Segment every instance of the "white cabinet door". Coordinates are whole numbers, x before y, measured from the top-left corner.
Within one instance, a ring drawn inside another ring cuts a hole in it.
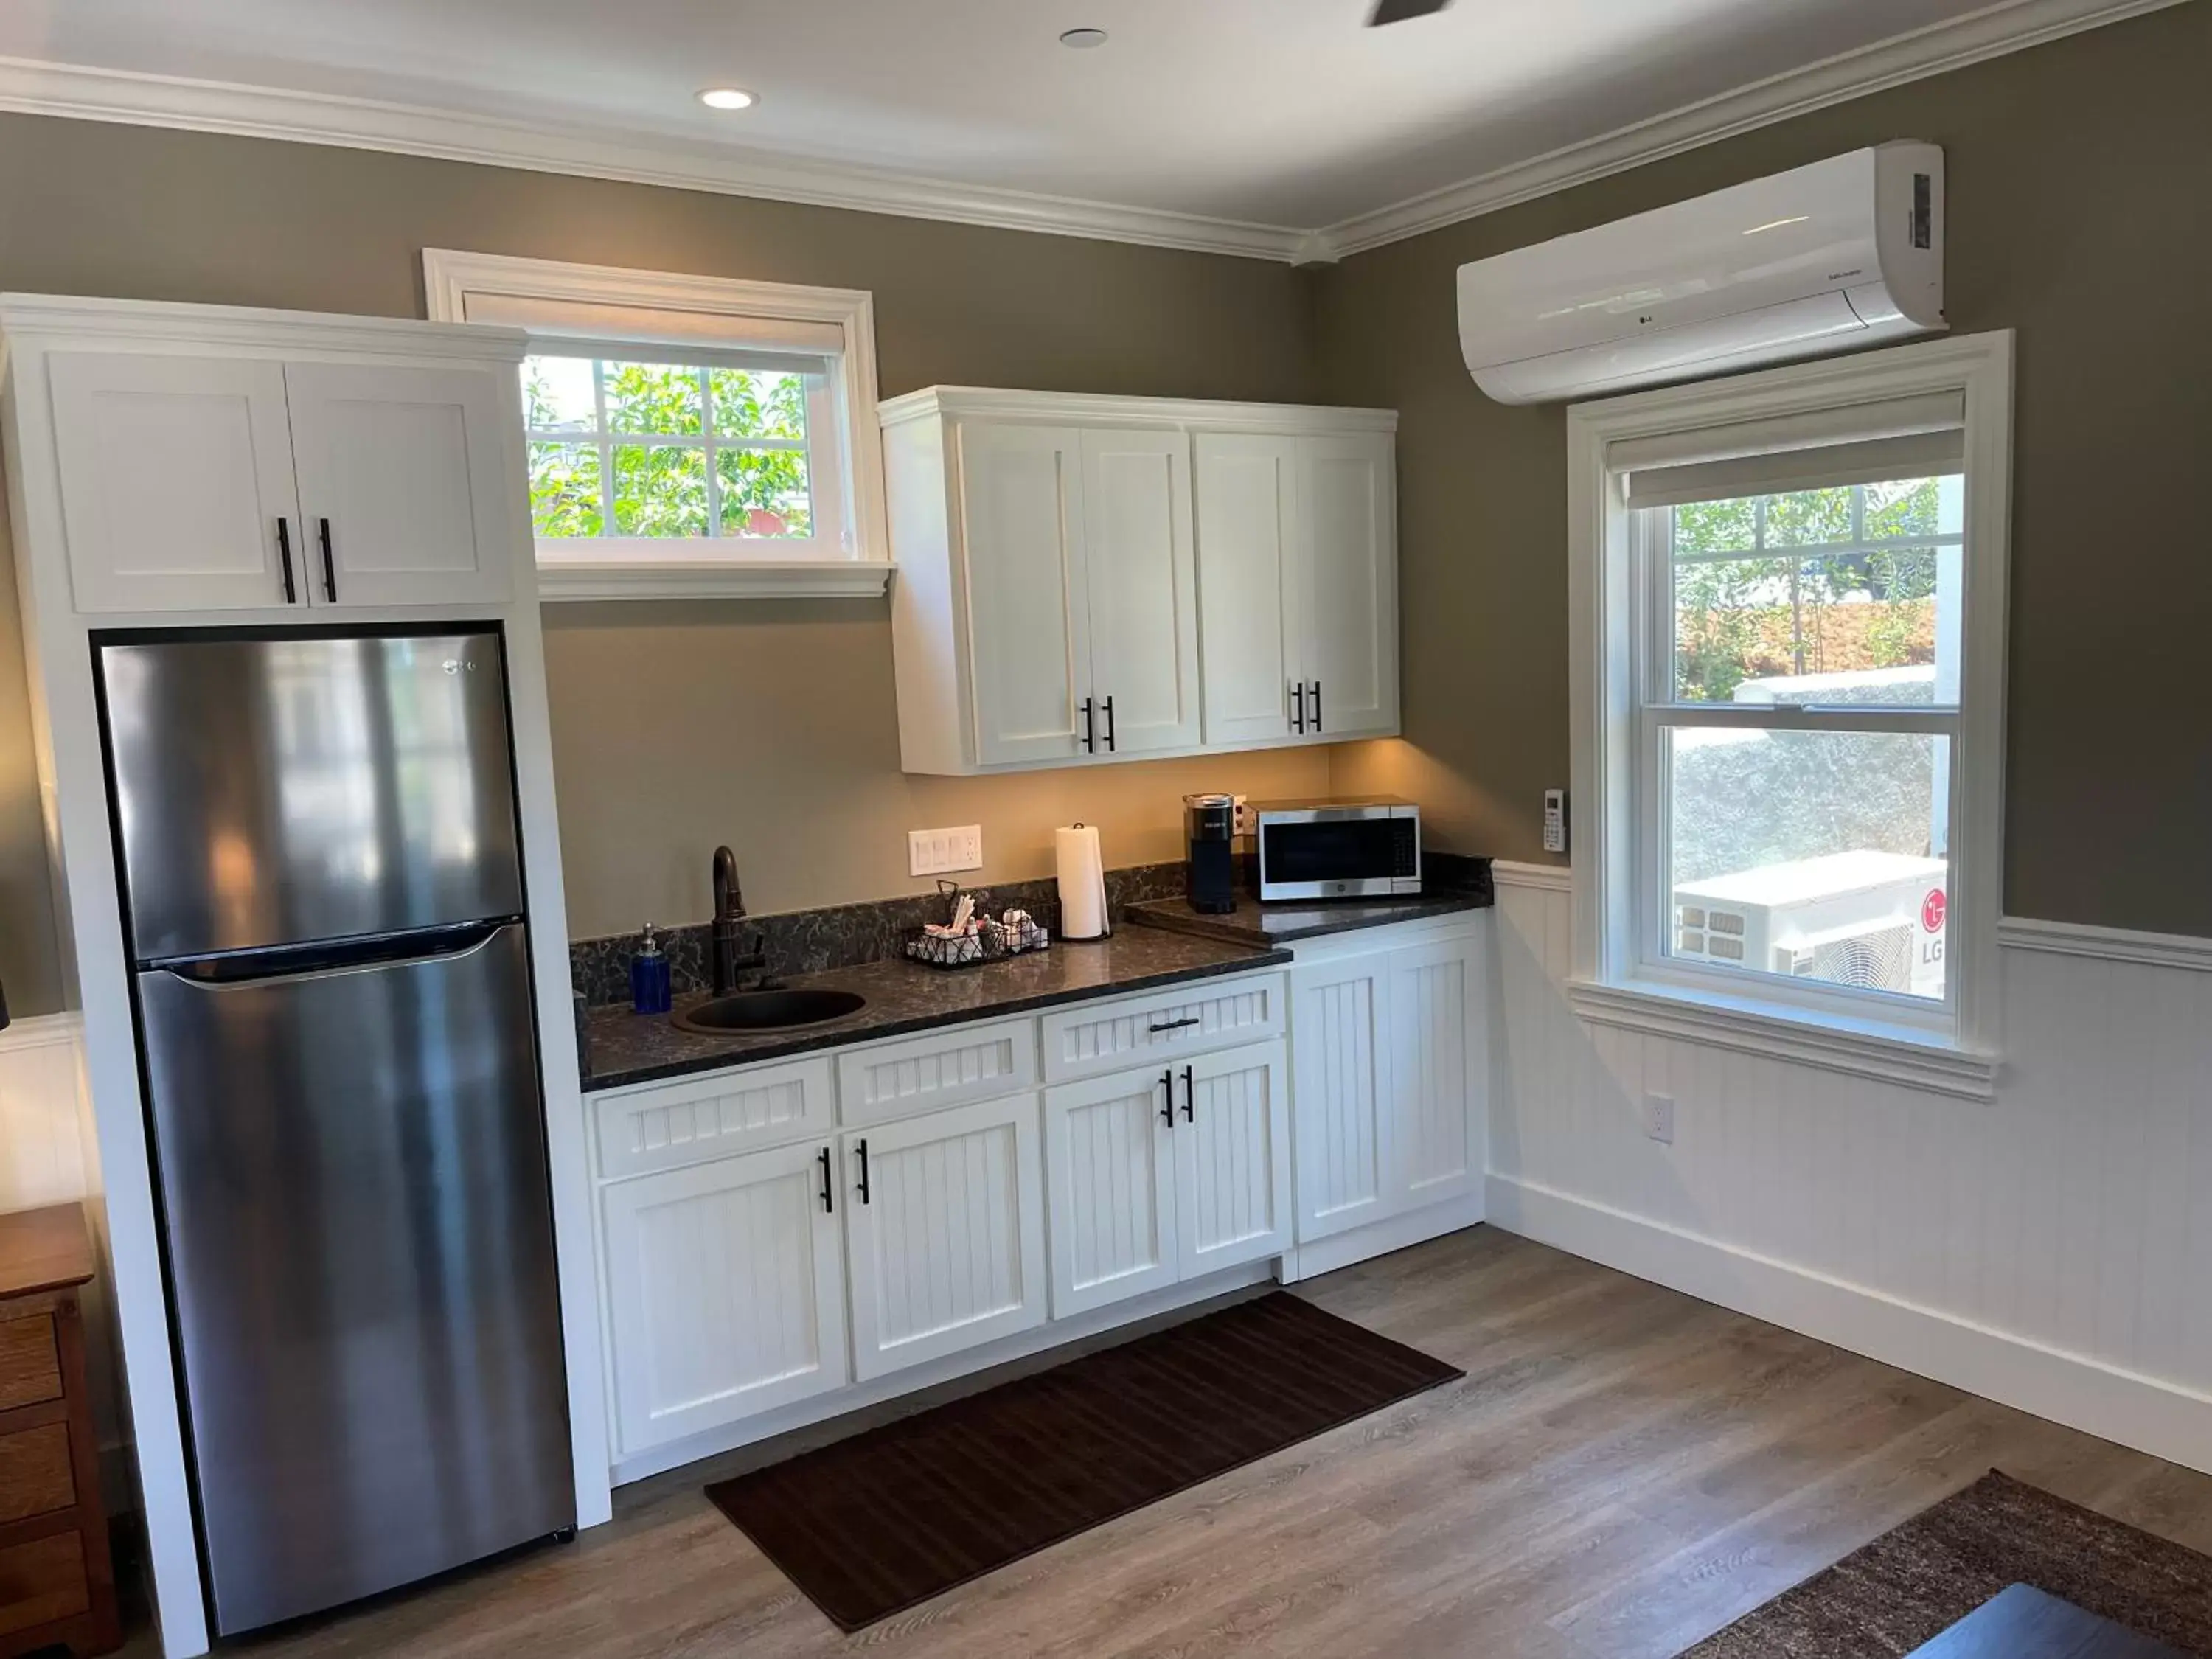
[[[1321,740],[1397,729],[1400,722],[1394,441],[1389,434],[1376,434],[1299,438],[1299,610],[1304,637],[1302,673],[1308,692],[1308,721],[1317,722]]]
[[[1053,1317],[1059,1318],[1174,1284],[1179,1276],[1175,1194],[1175,1131],[1170,1121],[1176,1082],[1173,1072],[1146,1069],[1061,1085],[1043,1096],[1048,1169]]]
[[[1034,1327],[1047,1317],[1044,1200],[1037,1099],[1034,1094],[941,1111],[840,1136],[856,1375],[863,1381]]]
[[[1297,514],[1297,442],[1286,435],[1201,433],[1195,439],[1194,482],[1202,655],[1204,735],[1206,744],[1279,742],[1292,736],[1291,687],[1301,680],[1299,623],[1292,583]]]
[[[1390,952],[1376,952],[1295,967],[1291,976],[1297,1156],[1297,1236],[1301,1244],[1376,1221],[1395,1212],[1398,1188],[1391,1052],[1395,1038],[1390,1016]]]
[[[1175,1128],[1176,1229],[1182,1277],[1186,1279],[1284,1252],[1291,1244],[1288,1091],[1284,1044],[1278,1041],[1199,1057],[1182,1068],[1176,1078],[1182,1091]]]
[[[983,766],[1082,757],[1091,663],[1080,441],[1075,428],[963,422],[957,427],[969,631],[966,644],[972,680],[977,763]]]
[[[1486,1096],[1480,953],[1474,938],[1466,936],[1390,952],[1387,1006],[1397,1207],[1412,1208],[1469,1194],[1481,1180]]]
[[[842,1386],[848,1381],[844,1290],[837,1218],[825,1206],[825,1191],[834,1202],[827,1143],[816,1140],[612,1183],[603,1190],[604,1247],[618,1434],[624,1455]]]
[[[1080,434],[1087,573],[1090,694],[1096,700],[1096,753],[1122,755],[1194,747],[1200,740],[1198,617],[1191,510],[1188,437],[1180,431],[1098,429]]]
[[[74,597],[80,612],[284,608],[288,602],[283,552],[289,544],[293,602],[306,603],[306,577],[283,367],[275,362],[195,356],[57,352],[48,359],[54,429]]]
[[[519,521],[521,457],[510,453],[507,428],[516,393],[513,380],[485,369],[294,363],[285,368],[301,507],[310,541],[307,592],[315,605],[444,605],[498,601],[509,592],[516,550],[529,544]]]

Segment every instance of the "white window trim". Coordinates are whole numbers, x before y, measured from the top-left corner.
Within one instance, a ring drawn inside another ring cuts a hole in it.
[[[1952,1095],[1988,1099],[1996,1092],[2004,688],[2009,531],[2013,336],[2001,331],[1933,341],[1577,405],[1568,410],[1571,769],[1579,845],[1573,866],[1575,967],[1569,995],[1578,1014],[1590,1022],[1729,1047]],[[1640,614],[1632,586],[1632,515],[1607,459],[1610,444],[1739,422],[1771,420],[1926,392],[1964,393],[1966,497],[1959,770],[1951,826],[1948,965],[1957,979],[1954,1015],[1882,1020],[1878,1003],[1845,1012],[1776,994],[1753,975],[1723,990],[1650,975],[1640,960],[1637,867],[1641,843],[1632,640]]]
[[[779,560],[752,556],[592,560],[564,556],[538,563],[538,588],[541,599],[696,599],[730,597],[857,597],[882,594],[891,572],[878,400],[872,296],[868,291],[766,283],[426,248],[423,261],[428,315],[434,321],[465,321],[470,295],[613,306],[721,316],[831,324],[842,332],[837,441],[849,478],[850,555]]]

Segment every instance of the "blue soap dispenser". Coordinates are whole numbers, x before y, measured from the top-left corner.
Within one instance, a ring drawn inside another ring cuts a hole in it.
[[[648,922],[643,929],[641,945],[631,963],[630,975],[633,1009],[636,1014],[666,1014],[673,1006],[670,962],[656,937],[653,925]]]

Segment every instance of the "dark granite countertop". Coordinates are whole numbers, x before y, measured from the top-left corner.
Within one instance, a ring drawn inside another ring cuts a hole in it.
[[[1239,893],[1236,911],[1214,915],[1200,915],[1181,896],[1126,905],[1123,915],[1145,926],[1257,948],[1282,947],[1297,940],[1491,907],[1494,902],[1492,892],[1487,888],[1434,887],[1418,895],[1353,900],[1260,902],[1248,894]]]
[[[833,1022],[786,1030],[704,1036],[678,1030],[667,1017],[638,1016],[624,1007],[594,1007],[584,1018],[585,1092],[794,1055],[946,1025],[1287,963],[1289,953],[1259,944],[1124,926],[1104,942],[1073,944],[1056,941],[1047,950],[969,969],[940,970],[900,958],[790,977],[788,986],[852,990],[868,999],[864,1009]],[[678,1000],[678,1008],[707,1000],[695,995]]]

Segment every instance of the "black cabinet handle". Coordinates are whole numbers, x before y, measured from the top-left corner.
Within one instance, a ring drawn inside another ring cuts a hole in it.
[[[277,520],[277,532],[285,603],[289,606],[297,602],[288,521],[281,515]]]
[[[331,603],[337,603],[337,594],[329,519],[321,517],[319,520],[320,546],[326,599]]]
[[[865,1206],[871,1203],[867,1144],[864,1138],[856,1142],[855,1148],[859,1167],[859,1177],[857,1187],[861,1204]]]
[[[831,1151],[825,1145],[817,1153],[822,1181],[820,1196],[825,1212],[834,1213]]]
[[[1081,741],[1085,752],[1096,752],[1094,700],[1087,696],[1080,705],[1084,721],[1084,732]]]
[[[1163,1073],[1162,1084],[1164,1095],[1164,1101],[1161,1109],[1162,1121],[1172,1129],[1174,1122],[1174,1076],[1171,1070]]]
[[[1302,681],[1294,684],[1293,693],[1294,710],[1292,722],[1292,729],[1295,733],[1303,733],[1305,730],[1305,719],[1304,708],[1305,684]]]
[[[1185,1091],[1184,1116],[1186,1122],[1194,1122],[1194,1067],[1186,1066],[1182,1073]]]
[[[1312,683],[1312,696],[1311,724],[1313,731],[1318,732],[1323,730],[1322,714],[1322,683],[1317,679]]]
[[[1163,1023],[1149,1024],[1148,1028],[1149,1033],[1157,1034],[1196,1026],[1202,1023],[1200,1018],[1194,1015]]]
[[[1104,740],[1107,750],[1111,753],[1115,750],[1115,698],[1109,695],[1103,701],[1103,712],[1105,719],[1105,729]]]

